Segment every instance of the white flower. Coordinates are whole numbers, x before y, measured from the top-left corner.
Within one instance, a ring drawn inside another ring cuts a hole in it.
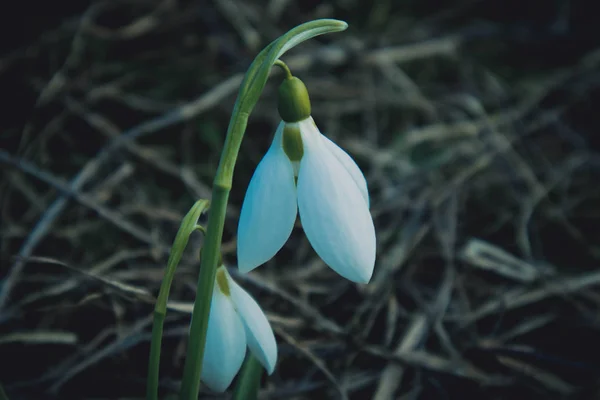
[[[247,347],[267,371],[269,375],[273,372],[277,358],[277,347],[272,329],[265,315],[255,300],[230,277],[225,268],[221,266],[217,271],[212,298],[201,376],[201,380],[212,390],[218,392],[223,392],[228,388],[241,366],[245,357]]]
[[[248,272],[272,258],[283,246],[291,234],[298,211],[306,236],[314,249],[327,265],[344,277],[354,282],[367,283],[372,275],[375,261],[376,243],[373,221],[369,211],[369,196],[365,179],[359,168],[347,153],[322,134],[310,116],[298,122],[281,122],[277,130],[270,148],[259,164],[250,182],[242,207],[238,229],[238,266],[242,272]]]

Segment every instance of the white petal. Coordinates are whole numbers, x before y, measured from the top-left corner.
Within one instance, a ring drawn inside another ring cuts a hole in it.
[[[283,121],[277,129],[272,145],[258,166],[250,182],[242,207],[238,228],[238,241],[237,245],[238,265],[241,272],[248,272],[272,258],[283,246],[291,234],[297,214],[297,202],[293,168],[291,163],[283,150],[282,143]]]
[[[370,203],[366,180],[362,172],[352,158],[341,148],[327,137],[323,135],[325,145],[345,168],[350,175],[360,191],[367,204],[369,208]]]
[[[212,390],[218,392],[224,392],[229,386],[240,368],[245,357],[246,349],[246,336],[242,322],[235,309],[232,300],[221,292],[215,284],[210,310],[203,364],[201,375],[201,380]]]
[[[260,362],[270,375],[274,370],[277,359],[277,346],[272,328],[260,306],[257,303],[248,293],[228,276],[228,280],[231,293],[231,297],[239,315],[243,322],[246,332],[247,343],[252,353]]]
[[[298,203],[300,216],[304,230],[311,245],[324,262],[341,275],[354,282],[367,283],[372,275],[375,261],[376,245],[375,232],[372,218],[359,188],[346,168],[332,153],[324,142],[323,137],[313,124],[302,125],[301,132],[304,145],[304,155],[301,161],[298,179]]]

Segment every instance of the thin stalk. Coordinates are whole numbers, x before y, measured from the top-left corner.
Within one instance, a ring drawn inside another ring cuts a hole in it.
[[[245,361],[237,381],[236,388],[233,396],[233,400],[256,400],[258,396],[258,391],[260,387],[260,383],[263,372],[263,368],[257,358],[253,356],[251,352],[247,352],[247,355]]]
[[[286,76],[286,79],[291,79],[293,76],[288,66],[283,61],[278,59],[278,60],[275,61],[274,65],[275,65],[281,68],[284,72]]]
[[[221,242],[227,205],[233,173],[233,166],[224,166],[223,160],[231,160],[235,163],[241,142],[241,138],[246,127],[248,114],[238,112],[236,120],[232,122],[219,168],[214,182],[211,208],[208,221],[207,232],[201,254],[201,265],[197,289],[197,293],[192,315],[187,354],[184,366],[184,373],[180,395],[180,399],[197,399],[200,383],[200,379],[210,306],[216,273],[216,268],[219,261]],[[234,141],[231,137],[238,137],[239,141]]]
[[[158,400],[159,373],[160,367],[160,359],[162,340],[163,329],[166,313],[155,310],[154,313],[149,362],[146,395],[147,400]]]

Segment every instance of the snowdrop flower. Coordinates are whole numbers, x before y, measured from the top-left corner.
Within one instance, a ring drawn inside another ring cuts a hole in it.
[[[310,115],[310,103],[307,90],[302,81],[289,74],[279,89],[279,113],[282,118],[269,149],[254,173],[245,196],[239,221],[237,250],[239,270],[248,272],[272,258],[283,246],[291,234],[298,212],[305,233],[313,248],[326,264],[342,276],[354,282],[368,283],[372,275],[375,261],[376,243],[373,221],[369,211],[369,197],[366,181],[361,171],[349,155],[321,133]]]
[[[223,392],[228,388],[241,366],[245,357],[247,347],[267,371],[269,375],[273,372],[277,358],[277,347],[272,329],[265,315],[255,300],[230,277],[225,267],[221,266],[217,270],[209,317],[201,380],[212,390],[218,392]]]

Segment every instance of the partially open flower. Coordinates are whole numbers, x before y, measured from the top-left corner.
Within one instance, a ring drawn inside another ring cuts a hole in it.
[[[201,379],[212,391],[222,392],[227,389],[238,372],[244,360],[247,346],[268,373],[272,375],[277,359],[277,347],[272,329],[264,313],[254,299],[231,278],[224,266],[220,266],[217,271],[212,299],[202,368]]]
[[[376,243],[373,221],[369,211],[369,197],[366,181],[361,171],[349,155],[320,132],[310,114],[310,104],[304,84],[298,78],[287,78],[280,89],[279,112],[283,119],[277,130],[270,148],[259,164],[250,182],[242,207],[238,229],[238,266],[242,272],[247,272],[266,262],[281,249],[291,234],[298,211],[306,236],[314,249],[324,262],[341,275],[354,282],[367,283],[372,275],[375,261]]]

